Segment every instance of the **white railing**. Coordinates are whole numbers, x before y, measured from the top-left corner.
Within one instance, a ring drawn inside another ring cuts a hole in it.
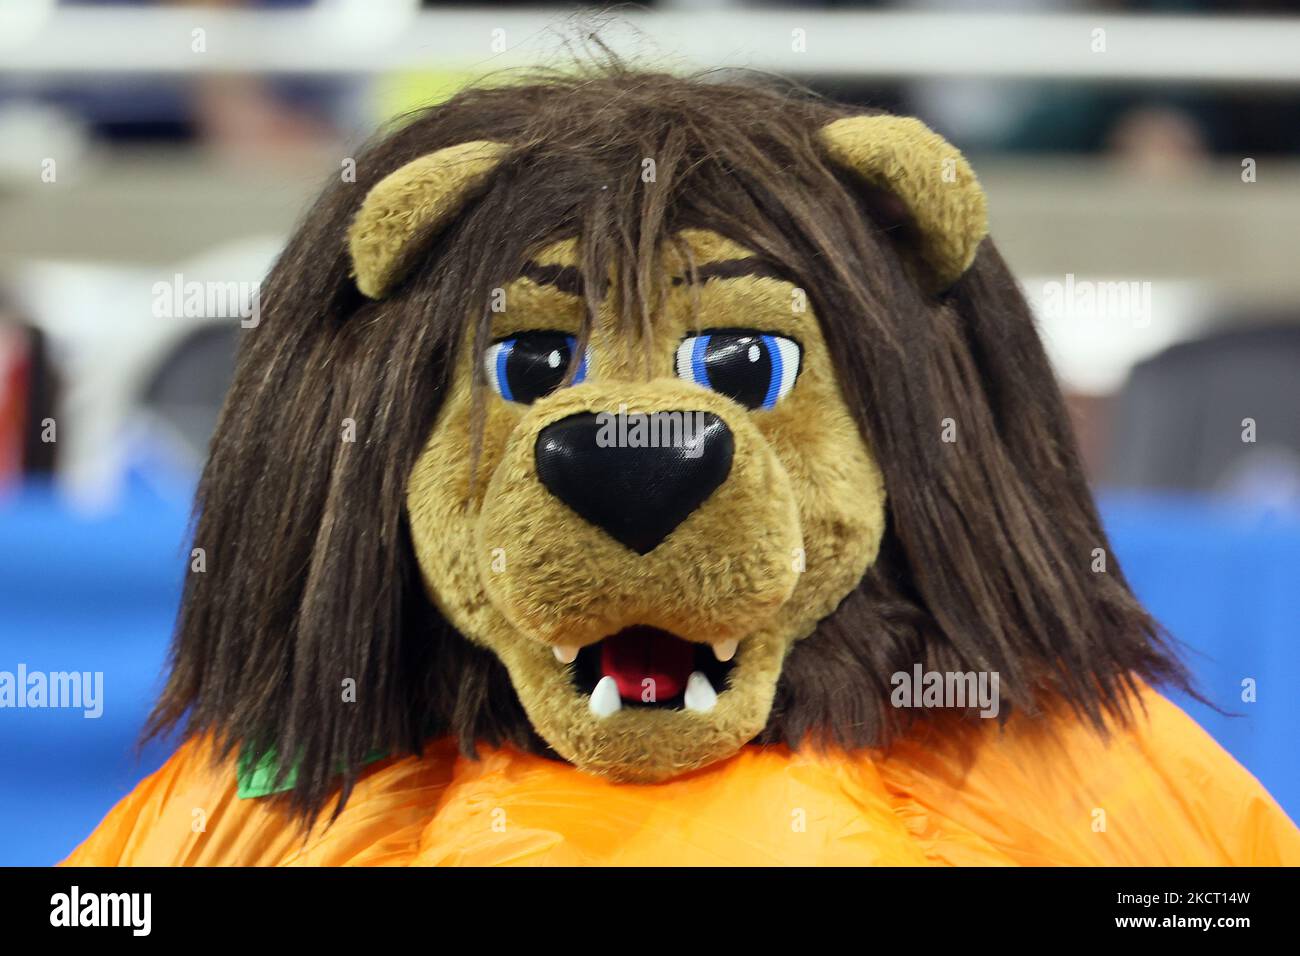
[[[0,76],[53,77],[124,74],[179,75],[217,72],[291,74],[364,74],[420,68],[489,71],[528,64],[560,62],[566,38],[579,37],[597,27],[610,49],[639,63],[673,68],[744,67],[795,75],[831,77],[1017,77],[1107,81],[1284,84],[1300,83],[1300,18],[1126,16],[1101,12],[1060,15],[858,12],[802,10],[621,11],[615,16],[477,7],[421,12],[408,0],[336,0],[302,11],[244,11],[201,8],[58,7],[50,0],[0,1]]]

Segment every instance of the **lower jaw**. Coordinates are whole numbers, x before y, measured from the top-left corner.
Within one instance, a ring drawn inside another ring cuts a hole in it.
[[[532,725],[557,754],[583,771],[622,783],[659,783],[730,758],[761,733],[767,722],[779,677],[784,646],[758,639],[740,652],[727,689],[720,690],[716,706],[708,714],[659,706],[626,706],[603,719],[590,713],[587,696],[579,693],[565,669],[557,665],[544,646],[539,654],[529,648],[526,658],[505,661]]]
[[[556,728],[554,735],[546,729],[539,728],[557,753],[581,771],[622,783],[658,784],[730,759],[760,733],[766,722],[766,714],[753,722],[700,716],[687,711],[642,708],[622,711],[597,728]]]
[[[687,641],[661,629],[641,625],[627,628],[603,640],[582,648],[569,669],[575,690],[589,699],[593,711],[599,716],[624,708],[711,711],[717,696],[727,692],[736,662],[734,655],[724,661],[718,658],[711,645]],[[600,684],[613,684],[602,688],[605,708],[597,707],[594,693]],[[614,694],[613,686],[620,688],[622,693]],[[659,681],[648,676],[657,672]]]

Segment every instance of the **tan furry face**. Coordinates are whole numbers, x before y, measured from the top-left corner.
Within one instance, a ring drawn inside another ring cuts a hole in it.
[[[501,350],[478,354],[470,335],[456,361],[452,388],[409,479],[407,503],[415,549],[431,598],[456,629],[501,658],[533,726],[557,752],[580,768],[621,780],[658,781],[729,756],[764,729],[786,652],[853,589],[876,555],[884,526],[884,484],[844,401],[816,318],[801,291],[758,268],[752,253],[710,232],[691,230],[662,255],[666,293],[651,319],[650,336],[622,332],[609,294],[592,329],[581,379],[535,396],[481,383],[484,418],[477,482],[470,477],[476,369],[492,367]],[[490,341],[562,342],[579,334],[584,302],[554,274],[575,262],[575,243],[566,240],[533,256],[540,268],[506,286]],[[539,448],[554,448],[557,422],[599,422],[604,430],[574,459],[571,436],[558,455],[569,484],[539,475]],[[709,332],[732,349],[727,366],[700,385],[684,343]],[[606,447],[624,413],[624,444],[636,444],[638,415],[669,412],[704,414],[639,419],[642,426],[674,425],[675,448]],[[666,520],[662,484],[636,463],[702,501],[682,506],[685,518]],[[759,376],[781,365],[769,388],[748,379],[750,361]],[[625,481],[646,491],[610,500]],[[688,249],[697,281],[689,283],[682,250]],[[548,366],[567,368],[558,349]],[[644,456],[678,456],[667,465]],[[598,498],[594,518],[584,495]]]

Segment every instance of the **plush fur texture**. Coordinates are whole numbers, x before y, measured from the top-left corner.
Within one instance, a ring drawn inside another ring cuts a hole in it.
[[[1181,683],[1184,676],[1110,554],[1104,574],[1092,571],[1093,549],[1110,550],[1086,484],[1063,404],[1023,297],[990,239],[982,241],[963,166],[956,184],[944,180],[946,148],[917,131],[915,148],[888,150],[888,174],[864,178],[855,159],[832,155],[822,131],[859,113],[787,87],[641,73],[614,66],[467,91],[414,117],[359,157],[357,182],[334,184],[305,219],[263,287],[261,325],[247,333],[200,487],[195,544],[208,550],[207,571],[188,578],[168,682],[150,726],[214,736],[216,757],[273,755],[298,771],[288,801],[306,819],[344,803],[370,752],[416,753],[431,736],[450,735],[471,756],[479,742],[531,748],[622,779],[657,779],[723,756],[749,741],[885,747],[929,714],[890,706],[891,675],[902,670],[998,671],[1003,717],[1060,702],[1100,729],[1125,717],[1138,684]],[[710,499],[650,554],[620,550],[543,492],[527,454],[540,427],[567,412],[623,403],[654,409],[686,403],[724,418],[736,437],[732,472]],[[698,642],[738,636],[737,665],[712,714],[626,709],[597,724],[549,648],[556,641],[590,643],[618,625],[655,620]],[[772,409],[755,412],[673,375],[672,352],[687,331],[723,325],[788,335],[803,345],[803,370],[790,393]],[[376,186],[421,157],[480,140],[509,146],[472,190],[421,184],[407,198],[440,206],[439,229],[394,207],[399,226],[356,261],[376,302],[356,287],[348,239]],[[496,337],[534,328],[571,330],[592,355],[589,378],[525,406],[508,404],[486,386],[479,358]],[[932,277],[911,265],[923,237],[948,236]],[[568,267],[562,283],[536,281],[546,264]],[[741,258],[757,266],[746,275],[709,264]],[[787,559],[797,546],[807,554],[801,573]],[[937,279],[971,263],[942,293]]]
[[[502,144],[479,140],[448,147],[418,158],[385,177],[370,190],[347,236],[358,288],[367,296],[380,299],[402,274],[411,249],[431,239],[483,185],[508,147]]]
[[[972,169],[958,150],[916,118],[887,116],[851,116],[831,122],[817,134],[831,160],[900,199],[911,216],[923,282],[934,291],[944,291],[969,268],[987,232],[986,199]]]

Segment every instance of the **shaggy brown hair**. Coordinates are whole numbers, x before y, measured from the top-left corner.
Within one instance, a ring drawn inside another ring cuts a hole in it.
[[[1136,681],[1185,683],[1183,674],[1109,555],[1107,574],[1090,570],[1094,548],[1110,549],[1085,481],[1066,412],[1024,299],[991,241],[986,240],[969,272],[940,300],[922,293],[908,268],[908,228],[889,201],[830,169],[816,149],[814,131],[851,111],[783,85],[653,75],[616,67],[469,91],[417,115],[359,157],[356,183],[333,183],[301,224],[264,285],[261,325],[247,333],[198,493],[195,546],[207,548],[207,571],[187,579],[167,686],[151,718],[150,733],[181,725],[186,735],[213,733],[222,756],[295,755],[294,810],[314,818],[342,780],[341,809],[367,753],[416,753],[429,736],[453,734],[468,755],[480,741],[549,752],[530,726],[499,660],[442,622],[426,597],[409,541],[404,505],[407,478],[447,391],[451,355],[487,316],[489,291],[518,276],[529,253],[560,235],[580,236],[585,284],[593,308],[611,264],[621,277],[626,321],[643,326],[653,302],[652,252],[675,230],[700,225],[731,236],[780,269],[810,294],[849,404],[886,478],[889,515],[880,558],[840,607],[788,655],[764,741],[883,745],[904,731],[911,712],[889,706],[890,675],[921,663],[927,670],[999,672],[1005,709],[1035,712],[1050,693],[1099,726],[1108,715],[1124,720]],[[426,251],[389,298],[364,300],[350,276],[345,231],[371,185],[403,164],[443,147],[483,138],[515,146],[486,189]],[[339,673],[357,677],[357,704],[340,704]],[[657,161],[657,183],[649,189],[638,174],[645,156]],[[945,417],[957,425],[957,443],[935,440]],[[346,419],[356,421],[356,443],[339,441]]]

